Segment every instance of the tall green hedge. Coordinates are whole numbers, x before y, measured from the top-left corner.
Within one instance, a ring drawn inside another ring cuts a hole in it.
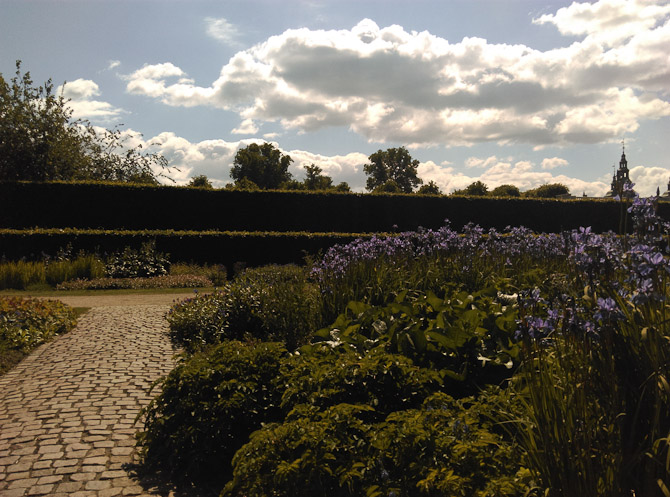
[[[155,241],[158,252],[169,253],[172,261],[190,261],[202,263],[221,263],[231,267],[236,262],[243,262],[250,266],[270,264],[302,263],[306,254],[315,254],[339,243],[347,243],[358,237],[368,235],[335,233],[277,232],[223,232],[171,231],[146,230],[140,231],[79,230],[69,229],[30,229],[22,230],[0,229],[0,258],[4,257],[9,260],[27,259],[32,260],[42,259],[44,254],[53,255],[70,244],[74,253],[82,250],[86,252],[111,253],[127,247],[139,248],[143,242]]]
[[[4,207],[0,210],[0,228],[26,228],[39,226],[44,228],[117,229],[137,230],[154,229],[244,231],[289,231],[353,233],[414,230],[420,226],[436,229],[448,218],[456,229],[471,221],[485,228],[503,229],[509,225],[522,225],[539,232],[554,232],[590,225],[594,231],[618,231],[622,206],[618,201],[599,199],[549,200],[517,198],[510,199],[406,195],[383,195],[310,192],[208,190],[182,187],[84,183],[20,183],[0,183],[0,198]],[[663,203],[658,207],[663,218],[670,219],[670,203]]]

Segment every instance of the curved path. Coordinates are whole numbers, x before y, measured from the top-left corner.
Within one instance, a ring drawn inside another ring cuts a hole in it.
[[[190,295],[131,295],[88,297],[67,297],[60,299],[71,305],[93,308],[80,318],[74,330],[38,348],[15,368],[0,378],[0,497],[41,495],[58,496],[177,495],[174,490],[161,485],[158,478],[149,483],[139,480],[132,469],[137,460],[134,434],[143,427],[137,419],[140,409],[151,400],[150,387],[156,379],[167,374],[174,365],[174,350],[167,336],[165,313],[174,300]]]

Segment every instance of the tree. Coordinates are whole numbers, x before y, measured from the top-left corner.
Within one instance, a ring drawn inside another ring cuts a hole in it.
[[[239,149],[235,157],[233,166],[230,173],[231,177],[237,182],[244,178],[253,182],[261,189],[278,189],[282,183],[292,180],[292,175],[288,172],[288,168],[292,161],[291,157],[282,153],[270,143],[264,143],[260,145],[253,143],[246,147]]]
[[[524,196],[534,198],[555,198],[561,195],[569,194],[569,188],[561,183],[555,183],[551,184],[545,184],[535,189],[529,190],[524,193]]]
[[[394,180],[390,179],[378,186],[371,192],[376,194],[391,193],[391,194],[398,193],[403,193],[402,189],[399,186]]]
[[[442,195],[442,192],[439,187],[435,182],[431,180],[426,184],[422,185],[419,189],[417,193],[423,195]]]
[[[513,185],[509,184],[504,184],[495,188],[491,191],[489,193],[490,196],[503,197],[520,197],[521,195],[519,188]]]
[[[332,178],[326,175],[322,174],[323,170],[318,166],[312,164],[305,167],[306,173],[306,177],[304,181],[304,185],[307,190],[328,190],[334,187]]]
[[[391,180],[397,185],[401,192],[407,193],[411,193],[415,187],[421,184],[422,180],[417,176],[418,160],[414,160],[409,153],[403,146],[399,148],[390,148],[385,151],[379,150],[375,153],[369,156],[370,163],[364,165],[364,171],[368,175],[366,187],[369,192],[375,190],[380,186]]]
[[[468,185],[465,189],[454,191],[451,195],[476,196],[486,196],[488,193],[488,189],[487,185],[482,182],[478,180]]]
[[[0,73],[0,181],[96,180],[156,182],[155,169],[167,167],[167,160],[158,154],[143,154],[140,147],[126,148],[121,132],[117,129],[100,131],[84,120],[72,120],[72,109],[67,106],[68,101],[62,96],[56,96],[50,79],[41,86],[35,87],[29,73],[21,74],[21,61],[16,61],[16,74],[8,83]]]
[[[189,187],[209,189],[213,188],[212,184],[209,180],[206,175],[199,175],[192,178],[188,185]]]

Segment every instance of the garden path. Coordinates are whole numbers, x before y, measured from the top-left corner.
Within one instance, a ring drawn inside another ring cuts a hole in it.
[[[149,390],[154,380],[168,373],[174,365],[175,352],[166,333],[167,325],[164,316],[171,302],[182,294],[132,296],[68,297],[61,299],[72,305],[93,308],[81,317],[75,329],[40,347],[0,379],[0,497],[11,497],[39,495],[81,497],[183,495],[161,482],[160,477],[139,479],[134,470],[137,459],[134,434],[143,426],[136,420],[139,410],[152,399]]]

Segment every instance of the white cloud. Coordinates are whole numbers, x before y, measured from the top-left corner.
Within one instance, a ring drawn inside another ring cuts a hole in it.
[[[108,63],[107,70],[111,70],[116,68],[120,66],[121,64],[122,63],[118,60],[110,60]]]
[[[544,170],[549,170],[554,169],[558,167],[563,167],[569,164],[567,160],[556,157],[551,158],[546,158],[542,160],[541,167]]]
[[[88,119],[106,122],[117,118],[125,112],[109,103],[95,99],[94,97],[100,96],[99,86],[93,81],[81,78],[65,84],[58,87],[57,93],[62,95],[68,101],[67,106],[71,108],[73,112],[72,116],[76,119]]]
[[[568,7],[561,8],[554,14],[548,14],[532,21],[537,24],[551,23],[555,25],[563,35],[587,35],[602,43],[612,45],[630,38],[639,33],[652,29],[670,13],[670,4],[665,4],[643,0],[602,0],[592,3],[573,3]]]
[[[239,36],[239,30],[232,24],[224,18],[217,18],[207,17],[205,20],[206,31],[209,36],[220,41],[230,44],[237,44],[237,39]]]
[[[490,156],[489,158],[483,159],[475,157],[471,157],[465,160],[465,166],[468,168],[484,168],[489,167],[494,164],[498,162],[498,158],[495,156]]]
[[[236,134],[254,134],[258,132],[259,128],[257,127],[252,119],[246,119],[242,121],[239,127],[232,130],[231,133]]]
[[[330,126],[344,126],[373,142],[398,142],[417,147],[444,144],[451,146],[476,144],[482,142],[527,143],[535,146],[606,142],[637,130],[641,121],[670,115],[667,87],[670,76],[667,49],[670,44],[670,6],[659,3],[617,0],[601,0],[593,4],[577,3],[533,21],[539,24],[555,24],[565,35],[584,35],[583,39],[563,48],[541,51],[522,45],[492,44],[481,38],[465,38],[456,44],[427,32],[409,32],[399,25],[381,27],[367,18],[349,30],[292,29],[234,55],[221,70],[219,78],[206,87],[189,80],[174,81],[170,78],[185,77],[184,71],[170,63],[146,66],[128,76],[128,91],[159,99],[166,104],[183,106],[206,105],[237,112],[244,122],[278,122],[284,128],[307,132]],[[227,33],[226,23],[220,22],[222,32]]]

